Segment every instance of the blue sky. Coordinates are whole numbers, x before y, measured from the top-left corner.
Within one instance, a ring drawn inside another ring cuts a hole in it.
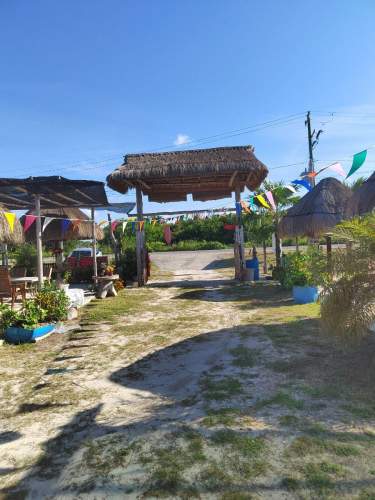
[[[179,135],[192,142],[179,147],[197,147],[201,138],[259,124],[278,118],[301,113],[288,123],[232,137],[223,135],[219,140],[207,140],[202,147],[252,144],[258,157],[269,167],[271,180],[292,180],[303,170],[307,157],[306,132],[302,113],[311,108],[314,127],[325,129],[315,153],[319,166],[339,159],[347,170],[353,154],[375,143],[375,33],[373,26],[375,7],[373,0],[338,0],[307,2],[288,0],[190,0],[186,2],[167,0],[65,0],[61,2],[46,0],[1,0],[0,5],[0,50],[1,64],[0,93],[0,176],[60,175],[72,178],[90,178],[101,180],[121,163],[123,154],[153,150],[158,148],[173,149]],[[232,200],[219,200],[214,202],[159,205],[145,201],[145,210],[206,208],[230,205]],[[362,170],[367,176],[375,167],[375,149],[369,151],[368,159]],[[134,193],[124,196],[112,192],[109,196],[112,201],[128,201],[134,199]]]

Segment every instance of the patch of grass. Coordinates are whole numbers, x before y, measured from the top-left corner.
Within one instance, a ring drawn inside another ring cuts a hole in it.
[[[236,419],[241,411],[235,408],[228,407],[222,408],[213,410],[213,409],[208,410],[207,416],[203,418],[201,422],[203,426],[208,427],[213,427],[219,425],[231,426],[236,423]]]
[[[308,454],[313,455],[321,453],[328,452],[338,456],[357,456],[361,453],[358,447],[351,445],[339,443],[333,440],[310,436],[300,436],[295,439],[286,451],[286,455],[293,455],[302,457]]]
[[[343,390],[341,386],[329,384],[325,384],[320,386],[315,386],[303,385],[299,388],[306,394],[316,399],[327,398],[333,399],[338,398],[342,396]]]
[[[237,452],[244,456],[249,457],[259,457],[263,451],[265,451],[266,446],[264,438],[258,437],[254,437],[246,435],[239,434],[239,433],[229,429],[223,429],[215,432],[211,437],[211,441],[216,445],[224,446],[229,445]]]
[[[199,475],[198,479],[202,484],[205,490],[212,492],[219,492],[223,490],[223,488],[227,488],[234,484],[232,475],[228,473],[221,467],[216,463],[213,462],[202,470]]]
[[[351,413],[353,416],[365,419],[371,419],[375,417],[375,404],[362,404],[358,403],[358,404],[343,405],[342,408]]]
[[[334,483],[331,476],[335,476],[338,474],[342,473],[342,467],[338,465],[327,462],[323,462],[319,463],[309,463],[304,466],[303,471],[305,478],[306,482],[306,486],[312,489],[322,492],[325,490],[332,489],[334,488]]]
[[[203,397],[208,400],[222,400],[229,399],[234,396],[240,395],[243,391],[241,382],[237,379],[231,376],[228,376],[218,380],[215,380],[209,376],[205,376],[201,379],[200,384],[201,389],[203,392]]]
[[[279,417],[279,421],[280,425],[282,425],[290,427],[297,427],[300,422],[300,419],[294,415],[286,415]]]
[[[289,491],[295,491],[299,489],[300,487],[300,481],[294,477],[290,476],[287,476],[282,479],[280,484],[282,488],[284,488],[288,490]]]
[[[375,488],[369,488],[359,492],[361,493],[357,496],[357,500],[375,500]]]
[[[304,407],[304,403],[302,400],[298,400],[293,397],[288,393],[284,391],[278,391],[274,396],[269,399],[266,399],[257,401],[256,406],[257,409],[260,409],[266,406],[276,405],[285,407],[289,409],[301,409]]]
[[[256,349],[251,349],[244,346],[239,346],[232,349],[231,348],[230,353],[234,358],[232,362],[232,365],[242,368],[249,368],[253,367],[256,363],[256,361],[259,356],[260,350]]]
[[[151,342],[157,345],[163,345],[167,343],[168,342],[168,338],[164,336],[160,335],[156,335],[152,337],[151,338]]]
[[[231,492],[227,492],[223,494],[220,498],[222,500],[251,500],[255,498],[254,496],[249,493],[247,493],[239,491],[233,491]]]

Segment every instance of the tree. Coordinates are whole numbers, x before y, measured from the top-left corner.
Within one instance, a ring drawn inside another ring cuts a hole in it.
[[[281,217],[283,216],[288,208],[296,203],[300,198],[287,188],[285,187],[284,181],[273,182],[265,181],[261,187],[261,189],[255,193],[255,195],[262,194],[267,191],[271,191],[276,205],[276,210],[270,210],[263,208],[259,208],[258,220],[259,220],[260,229],[255,231],[255,233],[262,238],[262,241],[264,256],[266,256],[265,248],[267,239],[274,233],[276,240],[276,263],[277,267],[281,267],[281,246],[278,232],[278,228]],[[252,239],[249,234],[249,239]]]

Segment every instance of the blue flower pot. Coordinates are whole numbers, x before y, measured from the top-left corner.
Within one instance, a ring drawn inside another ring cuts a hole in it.
[[[293,295],[294,301],[298,304],[303,304],[317,302],[319,296],[319,292],[317,287],[303,286],[293,286]]]
[[[40,326],[34,329],[27,329],[19,327],[9,327],[5,330],[4,335],[6,341],[10,343],[16,344],[34,342],[40,340],[53,332],[55,328],[55,324],[46,325]]]

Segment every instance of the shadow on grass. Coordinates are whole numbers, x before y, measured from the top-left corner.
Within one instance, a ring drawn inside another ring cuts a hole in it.
[[[213,270],[220,269],[233,268],[234,270],[234,258],[228,258],[224,259],[221,259],[213,261],[203,268],[203,270]]]
[[[47,488],[54,488],[51,494],[78,495],[80,491],[80,485],[73,482],[60,490],[57,482],[46,482],[60,476],[65,470],[74,454],[89,441],[110,434],[131,436],[132,439],[144,438],[149,431],[181,432],[181,428],[194,424],[197,430],[197,418],[205,416],[207,403],[204,393],[209,389],[201,382],[212,369],[227,361],[225,350],[228,339],[236,337],[242,340],[259,335],[272,340],[272,334],[282,343],[282,339],[297,343],[302,347],[310,335],[319,335],[317,321],[312,319],[301,319],[293,322],[271,324],[269,331],[261,324],[242,325],[210,332],[177,343],[150,354],[128,366],[118,369],[109,376],[110,381],[124,388],[133,390],[127,401],[124,397],[119,403],[118,410],[125,409],[134,403],[134,392],[139,400],[153,402],[156,396],[161,397],[164,402],[153,405],[153,409],[128,425],[111,426],[97,421],[103,405],[98,404],[88,409],[76,413],[66,425],[62,426],[58,435],[46,441],[43,445],[43,454],[35,465],[31,467],[15,488],[2,490],[6,498],[14,498],[13,494],[17,491],[27,493],[30,479],[35,479],[45,483]],[[322,382],[331,380],[333,371],[339,372],[339,383],[351,386],[353,381],[351,370],[337,370],[338,363],[345,364],[347,360],[327,342],[324,355],[312,356],[309,363],[305,357],[303,372],[290,372],[290,382],[295,383],[299,376],[304,383]],[[245,488],[243,484],[236,484],[235,479],[229,490],[241,492],[285,491],[285,487],[279,482],[269,484],[249,482]],[[347,481],[341,478],[335,478],[333,482],[335,488],[342,488],[358,493],[359,488],[375,485],[375,480]],[[289,430],[281,427],[273,426],[272,430],[265,429],[262,434],[265,438],[277,436],[285,438]],[[127,492],[128,486],[111,483],[112,479],[110,475],[105,478],[105,487],[120,494]],[[94,491],[97,486],[95,482],[95,471],[90,471],[93,475],[85,491]],[[340,433],[340,438],[359,441],[353,432]],[[294,484],[296,489],[308,487],[302,480]],[[325,438],[337,438],[337,433],[326,432]],[[274,393],[264,393],[264,399],[272,399]],[[340,423],[340,416],[333,415],[334,423]],[[216,491],[222,493],[227,491],[225,485]],[[239,438],[244,431],[233,431]],[[361,362],[357,354],[354,362]],[[375,368],[370,375],[375,376]],[[233,377],[239,376],[237,371]],[[98,489],[101,483],[99,478]]]

